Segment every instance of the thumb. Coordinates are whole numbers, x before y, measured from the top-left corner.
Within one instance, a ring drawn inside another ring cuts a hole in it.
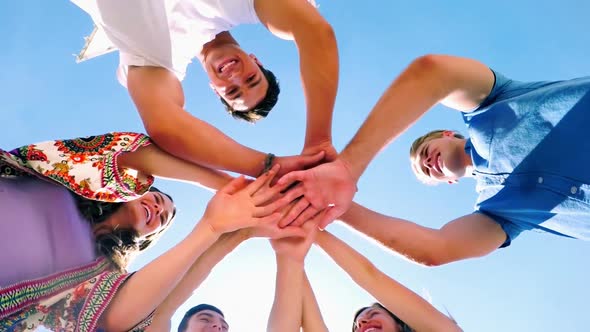
[[[231,181],[224,186],[218,191],[230,195],[234,194],[245,187],[247,185],[247,181],[245,177],[241,175]]]
[[[306,177],[306,171],[293,171],[288,173],[283,176],[278,180],[277,185],[281,186],[285,185],[290,184],[296,181],[303,181]]]
[[[303,162],[305,167],[317,164],[318,163],[325,158],[325,151],[321,151],[319,152],[308,156],[304,156]]]
[[[319,229],[323,231],[327,225],[328,225],[334,220],[341,215],[341,212],[335,207],[330,207],[328,208],[327,208],[324,214],[320,220],[318,225]]]

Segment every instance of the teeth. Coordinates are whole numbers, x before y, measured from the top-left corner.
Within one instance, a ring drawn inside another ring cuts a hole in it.
[[[144,207],[146,214],[146,222],[149,222],[151,215],[150,210],[146,207]]]
[[[220,72],[224,72],[228,67],[236,63],[236,60],[232,60],[230,61],[225,64],[220,68]]]

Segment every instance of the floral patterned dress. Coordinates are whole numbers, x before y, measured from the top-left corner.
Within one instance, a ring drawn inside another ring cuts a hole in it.
[[[60,184],[76,194],[89,199],[111,202],[126,202],[139,197],[147,191],[153,182],[153,178],[130,170],[120,170],[117,165],[117,154],[133,151],[150,144],[149,138],[143,134],[129,133],[109,133],[109,134],[66,140],[51,141],[24,146],[8,152],[0,149],[0,177],[14,177],[27,176]],[[97,331],[100,317],[119,288],[131,274],[121,273],[103,256],[88,264],[35,279],[22,281],[4,288],[0,288],[0,331],[31,331],[40,326],[56,331]],[[143,331],[151,321],[151,316],[142,321],[131,331]]]

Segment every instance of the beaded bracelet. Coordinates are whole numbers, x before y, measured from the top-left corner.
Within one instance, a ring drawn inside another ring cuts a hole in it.
[[[259,175],[259,176],[267,172],[272,168],[274,159],[275,159],[275,155],[271,153],[268,153],[264,161],[264,167],[262,171]]]

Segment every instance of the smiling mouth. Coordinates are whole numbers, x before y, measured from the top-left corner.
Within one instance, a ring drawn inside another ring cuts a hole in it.
[[[375,327],[371,327],[366,329],[362,332],[371,332],[378,331],[379,329]]]
[[[441,159],[441,155],[439,152],[436,156],[435,167],[438,173],[443,174],[442,167]]]
[[[217,69],[218,73],[224,73],[230,71],[237,65],[238,61],[237,59],[232,59],[225,61],[218,66]]]
[[[151,217],[151,211],[145,206],[142,207],[144,208],[146,215],[146,224],[149,224]]]

